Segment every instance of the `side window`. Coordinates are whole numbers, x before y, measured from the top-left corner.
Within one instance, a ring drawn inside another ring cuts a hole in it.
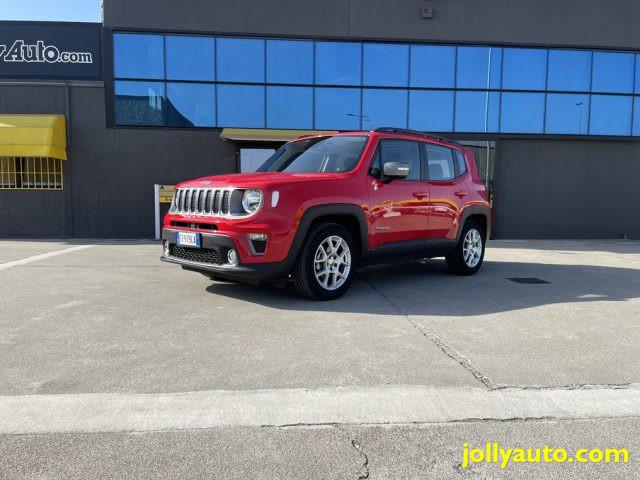
[[[451,149],[434,145],[427,144],[426,146],[428,163],[428,181],[446,181],[454,179],[456,175],[454,163],[453,152]]]
[[[416,141],[385,139],[380,141],[377,149],[371,164],[370,174],[373,176],[379,176],[382,172],[383,165],[388,162],[398,162],[408,164],[410,169],[409,174],[405,180],[412,180],[419,181],[421,178],[421,168],[420,146]]]
[[[460,176],[464,175],[467,171],[467,167],[464,154],[460,151],[455,149],[455,153],[457,162],[458,172],[458,176]]]

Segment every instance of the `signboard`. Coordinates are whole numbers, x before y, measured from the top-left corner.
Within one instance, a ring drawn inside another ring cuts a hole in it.
[[[159,203],[171,203],[172,201],[175,190],[175,185],[159,185]]]
[[[0,22],[0,77],[22,79],[53,79],[70,80],[75,79],[98,80],[102,79],[102,57],[101,48],[102,28],[101,24],[83,23]]]

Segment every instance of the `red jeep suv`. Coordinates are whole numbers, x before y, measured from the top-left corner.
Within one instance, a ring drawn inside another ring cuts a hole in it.
[[[392,261],[444,257],[450,272],[460,275],[474,275],[481,266],[491,225],[491,209],[484,184],[479,180],[471,152],[455,142],[420,132],[391,128],[380,128],[370,132],[350,132],[300,137],[282,146],[255,173],[212,176],[182,183],[178,187],[170,210],[163,222],[163,260],[179,264],[185,269],[202,273],[211,278],[259,283],[291,279],[300,293],[314,299],[326,300],[340,297],[350,287],[356,268]]]

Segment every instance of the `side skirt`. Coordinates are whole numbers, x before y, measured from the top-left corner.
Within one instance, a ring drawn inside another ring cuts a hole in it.
[[[428,239],[388,243],[374,249],[369,250],[368,255],[362,259],[360,266],[368,266],[394,262],[399,262],[446,256],[454,250],[457,244],[456,240],[451,240],[443,238],[432,238]]]

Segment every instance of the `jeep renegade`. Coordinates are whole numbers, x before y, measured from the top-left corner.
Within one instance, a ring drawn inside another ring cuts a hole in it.
[[[282,146],[255,173],[212,176],[182,183],[178,186],[169,212],[163,220],[163,260],[181,265],[183,269],[199,272],[211,278],[256,283],[292,280],[299,293],[314,299],[326,300],[341,297],[350,286],[357,268],[391,261],[443,257],[450,272],[459,275],[472,275],[481,267],[491,224],[491,210],[485,186],[479,179],[471,152],[456,142],[419,132],[390,128],[380,128],[370,132],[348,132],[300,137]]]

